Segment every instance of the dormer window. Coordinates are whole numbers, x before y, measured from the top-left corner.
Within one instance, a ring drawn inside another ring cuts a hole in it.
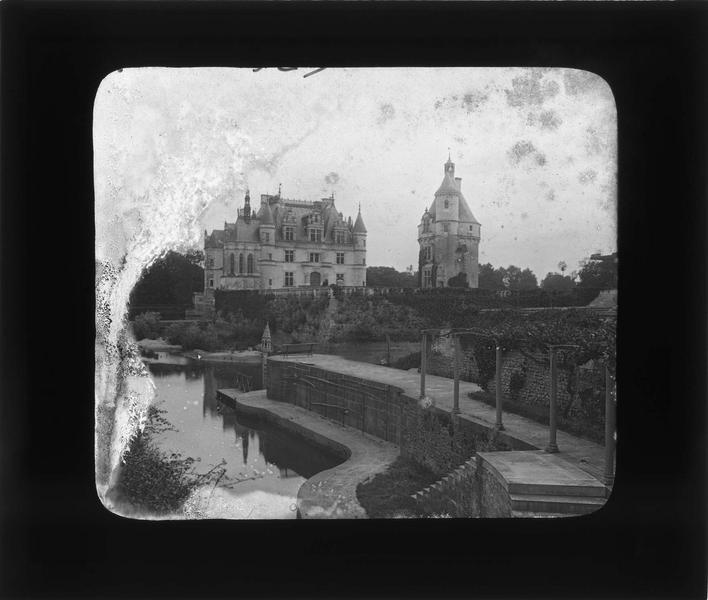
[[[294,239],[294,227],[289,226],[285,226],[287,227],[284,227],[284,237],[285,241],[293,241]]]
[[[336,244],[344,244],[345,237],[344,236],[344,232],[342,231],[336,231],[335,234],[335,240]]]
[[[311,229],[310,230],[310,241],[313,242],[321,242],[322,240],[322,230],[313,228]]]

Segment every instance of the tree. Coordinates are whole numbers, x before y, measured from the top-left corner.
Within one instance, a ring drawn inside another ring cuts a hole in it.
[[[579,282],[577,287],[588,289],[588,288],[601,289],[617,289],[617,252],[610,255],[593,254],[588,260],[581,263],[581,268],[578,273]]]
[[[412,269],[405,272],[399,272],[395,269],[391,267],[379,266],[367,267],[367,277],[366,279],[368,287],[391,287],[414,288],[417,284],[417,273],[413,272]]]
[[[480,289],[495,290],[500,290],[504,289],[503,274],[502,269],[496,269],[489,263],[485,264],[479,266],[478,286]]]
[[[576,286],[572,278],[558,273],[553,273],[549,272],[542,281],[540,285],[541,289],[551,292],[556,291],[570,291]]]
[[[461,272],[456,275],[448,279],[448,286],[458,288],[468,288],[469,284],[467,279],[467,275],[465,272]]]
[[[503,280],[506,288],[512,290],[529,290],[538,288],[537,278],[530,269],[527,268],[523,270],[511,264],[507,269],[504,270]]]
[[[190,250],[186,255],[170,251],[163,257],[155,261],[143,274],[131,293],[130,302],[134,306],[149,305],[189,305],[192,301],[192,294],[203,290],[204,284],[204,271],[200,264],[203,260],[203,252]]]

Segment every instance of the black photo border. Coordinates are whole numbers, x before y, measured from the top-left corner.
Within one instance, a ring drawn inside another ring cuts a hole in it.
[[[705,444],[706,72],[706,4],[699,2],[254,2],[8,1],[0,4],[2,97],[1,264],[2,367],[0,410],[0,596],[10,598],[415,597],[594,598],[706,597]],[[103,77],[116,69],[140,66],[320,66],[546,66],[584,69],[601,75],[611,86],[617,103],[619,132],[619,216],[618,461],[615,491],[605,507],[592,515],[571,519],[236,522],[229,521],[145,522],[119,518],[102,507],[95,492],[93,443],[94,255],[92,117],[94,94]]]

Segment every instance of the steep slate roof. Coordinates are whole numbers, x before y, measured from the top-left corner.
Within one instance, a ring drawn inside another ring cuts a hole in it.
[[[367,230],[365,226],[361,215],[361,211],[359,211],[356,221],[353,228],[353,233],[367,233]]]
[[[270,208],[269,203],[264,203],[258,213],[257,217],[260,222],[260,225],[274,225],[275,223],[272,212]]]
[[[450,195],[455,196],[459,199],[458,203],[459,207],[458,214],[459,221],[469,222],[479,224],[470,209],[464,196],[461,191],[461,187],[460,182],[456,181],[450,172],[447,171],[441,184],[435,193],[435,197],[442,195]],[[435,200],[428,211],[434,220],[436,219],[435,206]]]
[[[329,198],[313,202],[308,202],[284,199],[279,196],[270,196],[262,195],[262,200],[267,199],[262,204],[256,216],[251,218],[250,223],[240,216],[235,223],[225,223],[225,230],[215,230],[205,237],[205,247],[210,248],[223,247],[224,242],[234,241],[243,242],[259,242],[259,229],[261,225],[274,225],[276,229],[276,239],[283,240],[282,226],[288,213],[292,214],[295,241],[307,241],[307,233],[306,228],[307,216],[315,213],[319,214],[323,228],[323,241],[334,241],[334,229],[340,221],[340,226],[349,232],[367,233],[360,213],[353,229],[336,209],[333,198]]]

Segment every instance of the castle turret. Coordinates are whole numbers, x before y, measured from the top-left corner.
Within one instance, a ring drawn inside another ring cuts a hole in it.
[[[250,223],[252,212],[251,214],[250,197],[249,191],[247,188],[246,193],[244,200],[243,216],[246,222],[246,223]]]
[[[361,205],[359,205],[359,209],[357,217],[352,229],[352,238],[354,247],[354,251],[353,255],[356,268],[355,280],[354,284],[366,286],[366,243],[367,231],[361,213]]]
[[[455,165],[449,156],[444,166],[444,175],[443,180],[434,195],[434,199],[430,209],[425,211],[418,228],[420,249],[420,260],[421,286],[425,288],[432,287],[443,287],[465,283],[470,287],[478,287],[478,246],[480,239],[480,225],[472,213],[461,190],[461,177],[455,177]]]

